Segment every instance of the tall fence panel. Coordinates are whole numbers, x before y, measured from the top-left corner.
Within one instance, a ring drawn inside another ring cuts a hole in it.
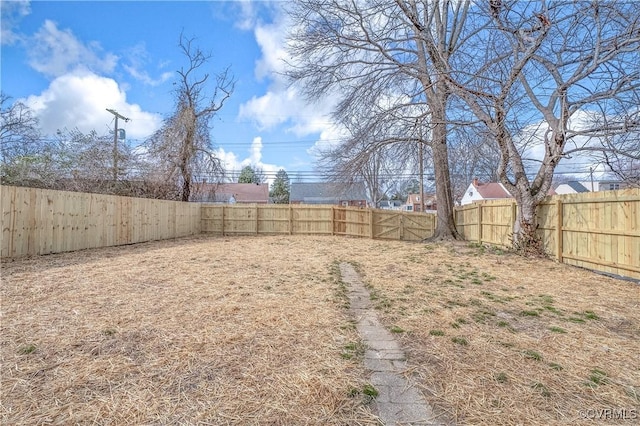
[[[561,262],[599,271],[640,279],[640,188],[614,191],[605,191],[553,196],[546,199],[537,208],[537,232],[547,253]],[[517,209],[513,200],[495,200],[476,203],[456,209],[455,215],[458,230],[467,240],[503,246],[510,246]]]
[[[468,205],[456,208],[454,214],[457,230],[464,239],[468,241],[480,241],[480,236],[478,220],[480,212],[480,203],[474,203]]]
[[[200,233],[200,208],[198,204],[114,196],[7,186],[0,186],[2,211],[1,224],[2,229],[1,258],[7,258],[64,252],[84,249],[127,244],[192,235]]]
[[[556,208],[559,213],[557,233],[557,245],[556,256],[566,263],[610,273],[640,278],[640,189],[588,193],[581,196],[572,195],[561,197],[554,197],[549,201],[558,203]]]
[[[419,241],[432,236],[435,228],[435,214],[424,214],[323,205],[306,205],[302,204],[280,205],[224,205],[202,204],[202,232],[221,235],[275,234],[339,235],[355,237]]]

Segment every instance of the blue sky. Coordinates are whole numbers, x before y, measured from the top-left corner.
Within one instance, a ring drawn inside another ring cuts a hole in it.
[[[291,26],[282,10],[284,1],[72,1],[2,0],[2,23],[0,77],[2,91],[16,100],[23,101],[36,112],[45,133],[52,135],[59,129],[95,130],[106,136],[113,127],[113,117],[105,108],[113,108],[132,120],[124,125],[129,143],[134,146],[143,141],[157,129],[174,108],[173,92],[176,70],[185,65],[185,59],[178,47],[180,33],[194,39],[197,46],[212,55],[205,71],[212,75],[228,67],[236,82],[234,93],[212,124],[211,134],[216,152],[228,171],[238,171],[247,164],[262,170],[271,178],[283,167],[293,180],[317,181],[320,177],[314,171],[314,148],[335,142],[340,136],[340,129],[332,124],[329,116],[335,97],[308,104],[282,77],[286,59],[285,34]],[[590,161],[575,155],[571,160],[564,161],[557,171],[588,170]],[[541,158],[545,148],[541,144],[532,146],[531,156]]]
[[[180,33],[195,40],[196,45],[212,56],[205,70],[213,76],[228,66],[236,81],[234,93],[212,124],[212,137],[217,154],[226,164],[227,170],[238,170],[248,164],[272,174],[281,168],[291,172],[314,170],[313,146],[333,141],[338,136],[327,114],[330,109],[330,101],[308,104],[284,80],[280,73],[285,67],[284,36],[288,27],[281,2],[161,1],[28,1],[2,0],[1,88],[4,93],[29,105],[37,114],[44,132],[52,135],[59,129],[78,129],[85,132],[95,129],[99,134],[108,134],[113,127],[113,117],[105,108],[113,108],[132,120],[124,125],[129,143],[135,145],[154,132],[174,107],[173,86],[177,70],[186,63],[178,47]]]

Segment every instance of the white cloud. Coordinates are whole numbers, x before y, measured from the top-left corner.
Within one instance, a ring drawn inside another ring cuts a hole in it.
[[[75,72],[58,77],[51,82],[48,88],[39,95],[33,95],[22,101],[32,109],[39,119],[43,134],[53,135],[59,129],[77,129],[85,133],[94,130],[100,134],[106,134],[111,129],[114,116],[105,109],[112,108],[118,111],[122,115],[131,119],[128,123],[119,122],[119,127],[127,130],[127,138],[140,139],[148,137],[161,125],[162,119],[159,115],[142,111],[141,107],[136,104],[129,104],[126,99],[126,94],[113,79],[97,75],[87,71],[76,70]]]
[[[254,137],[250,150],[250,155],[249,159],[251,164],[260,164],[262,156],[262,148],[263,146],[261,137]]]
[[[238,172],[247,166],[250,166],[256,170],[261,170],[267,177],[267,183],[271,184],[273,181],[277,172],[285,167],[273,164],[263,163],[262,160],[262,151],[263,145],[261,137],[255,137],[252,142],[251,146],[248,151],[248,157],[241,159],[233,152],[228,152],[221,148],[220,148],[215,151],[215,155],[221,160],[223,167],[226,171],[231,171]]]
[[[29,40],[30,47],[28,47],[29,63],[35,70],[51,77],[58,77],[80,67],[99,73],[112,73],[117,63],[118,57],[111,53],[104,53],[98,42],[83,43],[75,37],[71,30],[60,30],[55,22],[46,19],[43,25]]]
[[[158,86],[170,79],[175,74],[172,72],[162,72],[157,78],[153,78],[146,69],[150,61],[149,55],[144,42],[142,42],[130,48],[126,55],[127,64],[123,64],[123,68],[135,79],[145,84],[153,87]],[[159,65],[159,68],[165,68],[169,63],[165,62]]]
[[[586,179],[593,172],[594,178],[598,179],[604,177],[606,169],[600,162],[600,152],[587,150],[578,151],[585,148],[602,146],[602,141],[597,137],[591,137],[583,135],[578,135],[568,140],[564,148],[564,152],[579,150],[564,157],[556,168],[555,173],[569,175]],[[545,120],[528,125],[517,138],[525,165],[530,172],[537,172],[546,153],[545,137],[549,137],[548,131],[549,127]],[[573,114],[568,123],[568,134],[587,130],[593,128],[600,118],[598,114],[589,111],[579,110]]]
[[[239,19],[236,20],[235,26],[243,30],[248,30],[252,29],[255,24],[257,17],[257,13],[255,3],[249,0],[242,0],[235,3],[240,9]]]
[[[256,63],[255,71],[256,78],[261,79],[269,78],[271,82],[267,91],[262,96],[255,96],[240,106],[239,115],[240,120],[252,120],[263,130],[271,130],[279,126],[284,126],[285,130],[299,137],[317,134],[324,135],[335,134],[335,126],[330,117],[331,112],[338,97],[328,95],[323,100],[312,102],[307,101],[294,86],[290,85],[283,74],[290,59],[287,54],[286,47],[286,37],[291,25],[284,13],[280,12],[275,15],[273,22],[266,24],[258,20],[252,21],[254,25],[253,29],[255,38],[262,52],[261,58]]]
[[[0,26],[1,30],[0,35],[1,45],[10,45],[20,40],[22,40],[23,36],[14,32],[14,29],[20,20],[31,13],[30,0],[19,0],[15,1],[4,1],[0,2]]]
[[[123,68],[135,79],[145,84],[153,87],[158,86],[170,79],[174,74],[170,72],[166,72],[162,73],[159,77],[155,79],[150,76],[145,70],[128,65],[123,65]]]
[[[253,29],[258,21],[259,23],[265,14],[278,14],[281,10],[281,3],[290,0],[267,0],[263,1],[247,0],[240,0],[229,3],[235,8],[235,26],[242,30],[248,31]]]
[[[256,26],[254,33],[256,40],[262,51],[262,56],[256,63],[255,75],[258,79],[262,79],[284,71],[286,67],[286,61],[290,60],[289,56],[286,51],[286,33],[288,26],[284,19],[280,19],[273,23],[265,25],[264,24]]]
[[[319,153],[328,149],[334,146],[344,139],[348,137],[347,133],[345,128],[341,126],[336,126],[326,127],[320,132],[319,138],[312,147],[307,150],[307,153],[312,156],[317,157]]]

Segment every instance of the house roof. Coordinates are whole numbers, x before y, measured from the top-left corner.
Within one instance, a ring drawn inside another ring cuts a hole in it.
[[[478,181],[474,181],[473,185],[479,194],[485,199],[493,199],[512,198],[511,194],[507,191],[501,183],[494,182],[482,183]]]
[[[355,200],[367,200],[366,192],[364,183],[358,182],[350,184],[340,183],[294,183],[291,184],[290,197],[290,202],[302,202],[310,204],[332,204],[340,201]]]
[[[577,193],[591,192],[584,185],[577,181],[570,181],[566,184],[570,187]]]
[[[267,203],[269,199],[269,188],[268,184],[241,183],[222,183],[220,184],[201,184],[195,201],[208,202],[219,202],[224,203],[229,201],[232,195],[238,203]]]

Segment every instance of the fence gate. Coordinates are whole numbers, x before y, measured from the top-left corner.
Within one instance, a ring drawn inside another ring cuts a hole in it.
[[[404,234],[402,239],[409,241],[421,241],[433,235],[435,226],[435,215],[431,214],[407,214],[402,217],[403,228]]]
[[[372,238],[400,240],[403,239],[403,213],[395,212],[374,210],[372,220]]]
[[[372,237],[379,239],[386,239],[412,241],[420,241],[433,235],[435,227],[435,215],[431,214],[422,214],[380,210],[373,210],[372,217]]]

